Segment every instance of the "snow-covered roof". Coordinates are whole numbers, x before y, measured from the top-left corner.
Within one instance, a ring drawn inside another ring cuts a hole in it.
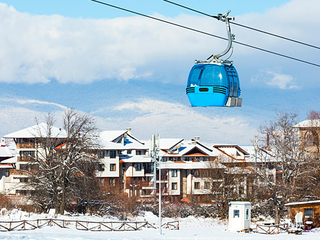
[[[1,163],[6,164],[12,164],[17,162],[17,157],[12,157],[10,158],[9,158],[5,160],[1,161]]]
[[[120,160],[126,163],[142,163],[151,162],[151,158],[146,156],[139,156],[136,155],[132,156],[120,157]]]
[[[110,142],[115,140],[128,131],[124,130],[126,131],[113,130],[115,131],[106,131],[100,132],[100,138]]]
[[[270,163],[281,162],[281,160],[280,158],[276,158],[275,155],[274,149],[270,149],[260,148],[259,146],[259,150],[257,154],[257,159],[255,156],[255,152],[254,147],[249,147],[251,146],[247,147],[247,150],[249,150],[250,156],[245,158],[246,162],[252,163],[255,162],[260,163],[264,163],[268,162]]]
[[[312,127],[320,127],[320,119],[317,119],[313,120],[305,120],[293,126],[293,127],[297,128]]]
[[[214,145],[214,148],[221,149],[221,150],[229,148],[234,148],[241,152],[243,153],[241,154],[248,155],[249,155],[249,153],[243,149],[243,148],[238,145],[230,144],[224,144],[222,145]]]
[[[59,128],[52,126],[49,127],[46,123],[41,123],[37,125],[36,125],[5,135],[4,138],[33,138],[48,137],[48,133],[47,132],[50,127],[51,129],[51,137],[60,138],[65,138],[67,135],[65,131],[60,128]]]
[[[144,150],[148,149],[148,146],[141,141],[140,141],[125,131],[105,131],[100,133],[100,138],[99,136],[100,142],[100,148],[103,149],[125,150],[134,150],[132,149],[140,150]]]
[[[184,155],[188,155],[188,153],[192,150],[196,148],[203,152],[205,154],[210,156],[211,154],[211,152],[199,145],[185,145],[187,146],[182,146],[179,150],[179,155],[183,156]]]
[[[217,150],[214,149],[204,145],[197,141],[187,142],[184,141],[184,142],[179,143],[179,145],[169,150],[168,153],[167,153],[162,156],[170,156],[177,157],[188,156],[189,153],[195,149],[198,149],[198,151],[207,156],[218,156],[218,154]]]
[[[179,144],[180,143],[185,139],[182,138],[160,138],[160,148],[163,149],[167,150],[172,148]]]
[[[254,155],[255,153],[255,151],[254,146],[250,145],[248,146],[240,146],[240,148],[241,148],[245,151],[250,155]]]
[[[320,200],[313,200],[315,201],[310,201],[296,202],[289,203],[285,204],[285,206],[298,205],[307,204],[311,204],[320,203]]]
[[[12,169],[13,168],[12,165],[10,165],[0,164],[0,169]]]
[[[225,166],[219,163],[218,164],[214,164],[214,166],[213,166],[207,162],[162,162],[161,164],[161,168],[164,169],[206,169],[214,167],[215,168],[226,168]]]
[[[0,158],[9,158],[13,156],[10,150],[7,146],[1,146],[0,149]]]
[[[126,138],[124,142],[124,145],[126,149],[132,149],[130,150],[137,149],[148,149],[148,145],[141,141],[140,141],[131,135],[127,133]]]
[[[100,149],[107,150],[123,150],[127,149],[126,147],[119,143],[115,143],[110,141],[108,141],[104,139],[100,139],[99,144]]]

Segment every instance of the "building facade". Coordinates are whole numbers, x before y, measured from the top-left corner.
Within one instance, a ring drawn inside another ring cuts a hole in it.
[[[141,199],[150,199],[159,194],[159,184],[161,180],[161,192],[165,200],[170,202],[193,201],[212,203],[217,196],[223,196],[226,183],[225,179],[227,175],[231,178],[238,177],[240,173],[243,180],[228,187],[244,197],[251,193],[250,182],[252,171],[248,170],[247,161],[249,153],[237,145],[208,145],[200,142],[200,138],[196,137],[190,141],[179,138],[160,139],[160,150],[159,154],[161,173],[161,179],[159,179],[159,171],[154,172],[155,164],[150,155],[150,140],[144,142],[133,136],[130,128],[123,131],[104,131],[99,134],[99,141],[97,149],[92,150],[98,160],[95,172],[97,183],[107,191],[125,194],[129,197],[137,197]],[[46,137],[47,124],[41,124],[3,136],[8,141],[13,140],[15,144],[15,161],[11,166],[10,171],[1,190],[2,193],[10,195],[25,195],[30,194],[32,190],[27,187],[29,179],[25,170],[32,171],[37,171],[37,164],[32,164],[34,159],[41,156],[41,139]],[[63,142],[66,134],[63,130],[53,127],[52,134],[56,142],[56,146],[60,146]],[[236,170],[235,166],[242,171]]]

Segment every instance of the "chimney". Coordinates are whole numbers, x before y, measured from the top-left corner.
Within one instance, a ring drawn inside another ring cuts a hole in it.
[[[131,128],[129,127],[130,128],[126,128],[127,133],[131,135]]]
[[[200,141],[200,137],[199,136],[195,136],[197,137],[194,137],[194,140],[198,142]]]

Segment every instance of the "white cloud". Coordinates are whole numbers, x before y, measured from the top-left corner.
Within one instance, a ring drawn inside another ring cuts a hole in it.
[[[272,78],[266,83],[269,85],[278,87],[281,89],[289,89],[298,88],[298,86],[294,83],[294,79],[292,76],[284,74],[278,73],[271,71],[267,71],[268,74],[271,75]]]
[[[69,109],[69,108],[60,104],[51,102],[35,100],[33,99],[26,99],[10,98],[2,98],[1,100],[2,104],[4,101],[11,101],[16,102],[20,104],[34,104],[49,105],[56,106],[65,110]]]
[[[135,78],[149,79],[166,82],[184,83],[194,59],[204,59],[213,53],[221,52],[226,47],[226,42],[217,39],[137,16],[111,19],[76,19],[68,18],[57,15],[44,16],[22,13],[0,2],[0,29],[2,33],[0,37],[0,81],[14,83],[20,82],[33,83],[46,83],[54,79],[62,83],[70,82],[83,83],[89,83],[96,80],[109,79],[129,80]],[[255,27],[319,45],[320,34],[313,30],[320,27],[320,19],[316,17],[320,11],[320,5],[317,0],[294,0],[278,8],[274,8],[264,14],[249,14],[237,17],[238,22]],[[314,71],[305,71],[292,67],[293,61],[258,52],[235,44],[234,54],[235,64],[239,72],[243,76],[250,74],[255,74],[262,68],[272,68],[276,65],[286,65],[296,75],[312,74]],[[233,25],[232,27],[238,41],[269,49],[311,61],[317,61],[316,54],[298,48],[288,42],[270,37],[237,27]],[[226,36],[224,24],[206,17],[199,17],[183,15],[173,18],[157,15],[155,16],[218,35]],[[307,77],[311,81],[315,78]],[[242,80],[249,79],[250,75]]]
[[[46,83],[53,79],[63,83],[69,82],[86,83],[107,78],[126,80],[136,78],[149,78],[153,73],[152,64],[158,65],[159,61],[168,60],[177,55],[184,54],[186,45],[191,47],[191,42],[182,43],[188,34],[186,31],[153,21],[147,21],[141,17],[132,17],[112,19],[72,19],[57,15],[45,16],[34,16],[16,11],[13,7],[8,8],[6,4],[0,3],[0,30],[4,33],[0,37],[0,81],[11,82]],[[198,41],[204,36],[195,36],[193,40]],[[186,16],[181,16],[180,21],[184,19],[191,20]],[[196,21],[201,21],[200,17],[192,17]]]
[[[276,71],[272,70],[261,70],[255,77],[250,80],[253,82],[260,83],[258,84],[264,83],[270,86],[279,88],[280,89],[296,89],[300,88],[297,84],[296,86],[296,81],[292,76],[288,74],[284,74],[279,70]]]

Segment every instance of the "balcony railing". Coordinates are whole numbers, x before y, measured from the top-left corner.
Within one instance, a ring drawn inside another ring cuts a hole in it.
[[[24,171],[18,170],[11,170],[10,173],[12,175],[28,175],[28,173]]]
[[[17,159],[18,162],[28,162],[36,160],[35,159],[34,157],[29,157],[31,156],[26,157],[22,156],[18,156]]]
[[[18,149],[21,148],[19,149],[24,148],[35,148],[35,143],[17,143],[16,145]]]

